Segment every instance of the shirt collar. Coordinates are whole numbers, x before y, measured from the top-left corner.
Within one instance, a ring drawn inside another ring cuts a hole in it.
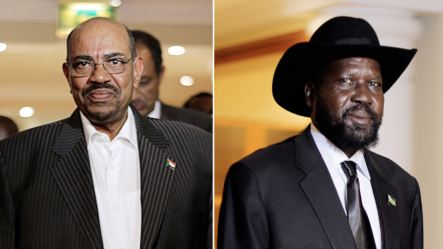
[[[122,127],[117,135],[112,141],[120,139],[128,141],[134,148],[137,148],[137,134],[136,130],[135,119],[132,110],[128,106],[128,115]],[[83,127],[85,137],[87,145],[89,144],[94,135],[98,134],[99,135],[104,135],[109,139],[107,135],[101,132],[97,131],[95,127],[91,123],[80,110],[80,115]]]
[[[157,99],[154,105],[154,109],[148,114],[148,117],[158,119],[162,118],[161,117],[161,102],[158,100]]]
[[[371,179],[366,163],[364,156],[363,149],[356,151],[350,158],[340,149],[321,133],[314,124],[311,124],[311,128],[310,131],[314,139],[316,145],[320,152],[322,156],[324,161],[331,162],[336,168],[340,167],[340,163],[347,160],[355,162],[360,173],[364,175],[367,179]]]

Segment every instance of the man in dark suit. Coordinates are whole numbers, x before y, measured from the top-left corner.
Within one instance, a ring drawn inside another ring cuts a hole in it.
[[[417,51],[381,46],[373,28],[363,19],[347,17],[336,17],[326,22],[314,33],[309,42],[295,44],[285,52],[276,69],[273,82],[273,94],[277,103],[290,112],[311,118],[312,124],[301,134],[258,151],[234,164],[230,169],[226,179],[219,223],[218,249],[262,249],[289,249],[297,248],[348,249],[377,248],[393,249],[408,248],[423,249],[422,211],[419,187],[415,179],[389,159],[370,151],[368,147],[375,144],[383,112],[384,95],[406,68]]]
[[[165,71],[165,67],[163,64],[162,52],[160,42],[152,35],[143,31],[134,30],[132,32],[135,42],[138,56],[143,59],[144,65],[144,69],[141,78],[140,84],[134,91],[132,103],[142,116],[148,116],[152,118],[174,120],[191,124],[201,128],[209,132],[212,132],[212,119],[210,116],[200,112],[188,109],[175,107],[164,103],[159,100],[159,90],[161,81]]]
[[[123,25],[105,18],[95,18],[82,23],[70,33],[67,42],[67,60],[63,65],[63,70],[78,108],[69,118],[22,132],[0,143],[0,249],[22,248],[53,249],[165,248],[179,249],[211,248],[212,230],[211,219],[212,202],[211,180],[212,176],[211,135],[205,131],[184,123],[143,118],[129,106],[133,89],[139,82],[144,63],[136,56],[135,46],[129,30]]]

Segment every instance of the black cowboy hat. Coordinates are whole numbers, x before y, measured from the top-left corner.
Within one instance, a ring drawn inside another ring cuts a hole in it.
[[[304,88],[306,83],[329,62],[335,59],[350,57],[365,57],[372,58],[378,61],[380,65],[383,81],[383,91],[386,92],[400,76],[407,67],[417,51],[416,49],[405,49],[385,46],[381,46],[375,31],[367,21],[363,19],[350,17],[340,16],[331,19],[318,28],[312,36],[309,42],[298,43],[289,48],[284,54],[280,60],[274,74],[273,83],[273,94],[274,98],[278,104],[290,112],[300,115],[309,117],[311,112],[305,102]]]

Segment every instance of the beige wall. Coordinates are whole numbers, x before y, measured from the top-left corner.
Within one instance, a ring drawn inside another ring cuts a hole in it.
[[[275,53],[233,62],[219,64],[215,66],[215,156],[215,223],[217,227],[218,214],[225,175],[230,165],[250,153],[260,148],[282,140],[303,130],[309,123],[309,119],[291,114],[277,105],[273,99],[271,91],[273,73],[283,51]]]
[[[219,64],[215,66],[215,90],[217,95],[215,100],[216,110],[216,117],[218,120],[223,119],[234,119],[269,123],[273,126],[277,126],[289,128],[292,127],[297,128],[301,122],[306,124],[306,119],[294,115],[286,111],[276,104],[273,98],[271,89],[274,70],[283,52],[254,57],[230,63]]]
[[[418,179],[421,189],[424,213],[425,231],[425,248],[434,249],[442,248],[443,242],[443,215],[441,211],[443,207],[443,132],[443,22],[443,14],[438,15],[430,15],[421,19],[424,31],[418,42],[417,46],[419,50],[416,59],[417,68],[414,83],[414,102],[416,103],[412,112],[414,117],[413,152],[413,173]]]

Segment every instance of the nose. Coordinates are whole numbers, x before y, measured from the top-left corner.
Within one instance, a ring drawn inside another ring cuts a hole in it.
[[[109,77],[110,77],[109,73],[106,71],[103,65],[104,64],[96,64],[91,75],[91,78],[90,78],[92,82],[101,83],[107,82],[110,81]]]
[[[373,93],[369,87],[368,83],[364,81],[359,81],[351,98],[353,102],[361,103],[372,104],[372,95]]]

